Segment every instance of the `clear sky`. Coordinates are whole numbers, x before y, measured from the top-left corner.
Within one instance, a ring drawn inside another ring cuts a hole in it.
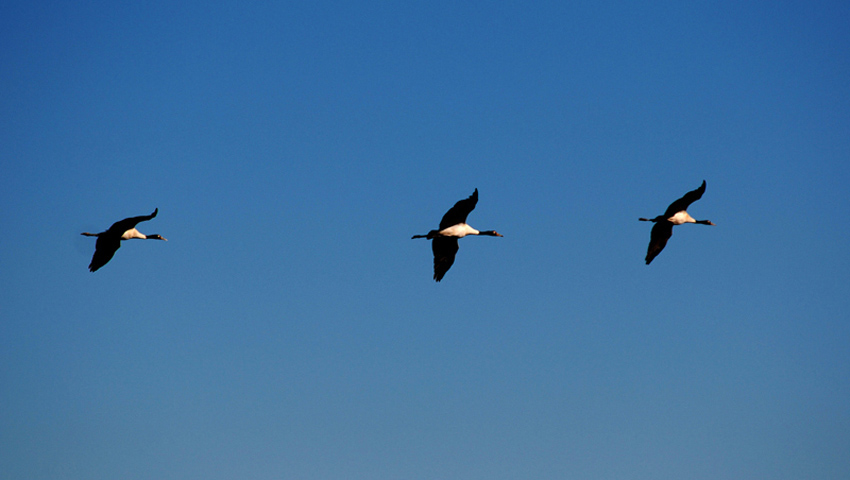
[[[1,479],[850,479],[850,192],[850,5],[846,1],[684,2],[561,1],[39,2],[10,0],[0,4],[0,474]],[[409,237],[436,227],[446,210],[477,188],[481,197],[468,222],[505,236],[461,239],[457,261],[440,284],[433,282],[430,244]],[[643,264],[651,226],[636,218],[656,215],[705,178],[708,190],[689,212],[718,226],[682,225],[651,266]],[[78,235],[158,208],[159,216],[138,229],[164,235],[169,242],[132,240],[96,274],[87,271],[96,240]]]

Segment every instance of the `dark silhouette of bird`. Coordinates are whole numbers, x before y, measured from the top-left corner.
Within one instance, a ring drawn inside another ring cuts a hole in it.
[[[411,239],[422,238],[432,240],[432,249],[434,256],[434,278],[438,283],[450,268],[454,262],[456,254],[459,248],[458,239],[468,235],[480,235],[501,237],[504,236],[492,230],[484,231],[478,231],[466,223],[467,216],[476,206],[478,199],[477,187],[472,195],[466,199],[458,201],[443,217],[439,225],[439,229],[430,231],[424,235],[414,235]]]
[[[664,249],[668,240],[672,235],[673,226],[687,223],[691,223],[707,225],[716,225],[708,220],[696,220],[690,216],[686,210],[694,202],[700,199],[706,188],[706,183],[704,179],[700,187],[687,193],[681,198],[675,201],[669,205],[664,214],[651,219],[643,218],[639,218],[640,221],[649,221],[655,223],[651,231],[651,237],[645,260],[647,265]]]
[[[158,208],[150,215],[126,218],[113,224],[108,230],[98,233],[93,233],[85,232],[80,235],[97,237],[96,248],[89,267],[90,272],[94,272],[109,262],[115,253],[120,247],[121,240],[138,239],[153,239],[166,241],[167,240],[158,234],[145,235],[138,231],[135,227],[138,223],[153,219],[158,214]]]

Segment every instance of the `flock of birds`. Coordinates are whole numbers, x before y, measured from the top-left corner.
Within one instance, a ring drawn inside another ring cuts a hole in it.
[[[478,202],[478,192],[476,188],[471,196],[458,202],[442,217],[438,229],[432,230],[424,235],[414,235],[411,239],[424,238],[432,241],[432,249],[434,257],[434,278],[438,283],[452,266],[459,248],[458,240],[468,235],[479,235],[499,237],[504,236],[493,230],[481,231],[477,230],[466,223],[467,218]],[[673,226],[689,223],[716,225],[708,220],[696,220],[688,214],[687,209],[691,204],[701,198],[707,186],[704,179],[701,186],[689,192],[669,205],[664,214],[651,218],[639,218],[639,221],[647,221],[655,223],[651,231],[651,236],[645,260],[647,265],[663,250],[672,234]],[[153,219],[158,214],[158,208],[150,215],[127,218],[117,222],[104,232],[96,233],[85,232],[81,235],[97,237],[95,253],[89,266],[89,271],[94,272],[109,262],[119,248],[121,241],[132,239],[146,239],[167,240],[158,234],[144,235],[135,228],[138,223]]]

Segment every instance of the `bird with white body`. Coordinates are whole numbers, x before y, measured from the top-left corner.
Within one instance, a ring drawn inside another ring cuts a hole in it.
[[[135,239],[153,239],[166,241],[166,239],[158,234],[152,234],[146,235],[140,232],[135,228],[138,223],[150,220],[156,216],[158,212],[158,207],[152,214],[144,216],[130,217],[114,223],[108,230],[98,233],[84,232],[80,235],[97,237],[96,245],[96,249],[89,266],[89,271],[94,272],[109,262],[116,252],[121,247],[120,242],[124,240]]]
[[[654,218],[639,218],[640,221],[647,221],[655,223],[651,231],[651,239],[648,248],[645,260],[647,265],[663,250],[667,242],[672,235],[673,226],[689,223],[708,225],[716,225],[708,220],[696,220],[687,212],[687,208],[694,202],[700,199],[706,188],[706,183],[704,179],[701,186],[696,189],[685,194],[682,198],[678,199],[669,205],[665,213]]]
[[[458,201],[443,217],[439,225],[439,229],[430,231],[424,235],[414,235],[411,239],[422,238],[432,240],[432,249],[434,257],[434,278],[438,283],[453,264],[458,250],[458,239],[470,235],[477,235],[503,237],[494,230],[480,231],[467,224],[466,220],[469,214],[476,206],[478,199],[477,187],[472,195],[466,199]]]

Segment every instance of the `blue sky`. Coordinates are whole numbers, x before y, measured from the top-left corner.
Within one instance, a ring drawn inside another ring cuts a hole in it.
[[[7,2],[0,6],[0,228],[0,477],[36,479],[284,479],[528,479],[750,479],[847,478],[850,474],[850,255],[847,250],[850,167],[850,7],[844,2],[405,2],[73,2]],[[430,245],[409,236],[435,228],[445,210],[477,188],[481,197],[468,222],[505,236],[462,239],[456,263],[440,284],[433,282]],[[654,215],[705,179],[708,190],[689,212],[718,226],[678,226],[666,249],[649,267],[643,264],[651,226],[636,219]],[[95,240],[78,235],[157,208],[160,215],[139,230],[164,235],[169,242],[129,241],[103,269],[87,272]]]

